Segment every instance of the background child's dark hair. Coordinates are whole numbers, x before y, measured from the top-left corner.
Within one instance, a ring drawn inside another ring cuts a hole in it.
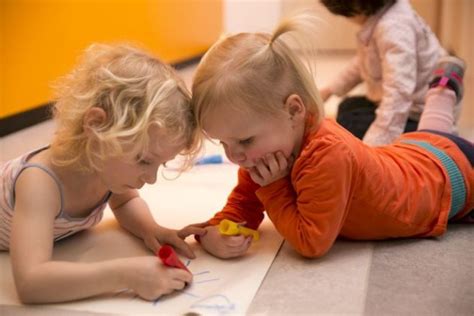
[[[358,15],[362,15],[369,16],[374,14],[382,8],[387,5],[392,6],[397,0],[321,0],[321,3],[332,13],[336,15],[341,15],[347,17],[352,17]]]

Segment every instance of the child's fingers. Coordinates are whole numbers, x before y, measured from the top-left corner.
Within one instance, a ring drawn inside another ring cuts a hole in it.
[[[260,184],[264,181],[263,177],[259,174],[258,170],[254,167],[250,169],[249,172],[251,178],[255,183]]]
[[[177,238],[173,240],[173,246],[174,246],[184,255],[189,258],[194,259],[195,257],[195,255],[191,247],[183,240],[179,238]]]
[[[278,164],[279,168],[279,170],[286,170],[288,166],[288,161],[285,157],[283,153],[279,151],[276,155],[276,160]]]
[[[228,248],[238,248],[242,247],[242,245],[246,243],[247,239],[248,238],[243,235],[239,235],[235,236],[228,236],[226,239],[225,243]]]
[[[179,231],[178,232],[178,236],[183,239],[190,235],[198,235],[202,237],[203,236],[207,233],[207,230],[204,228],[199,227],[195,226],[188,226],[186,227],[185,227]]]
[[[161,246],[161,245],[157,239],[153,237],[152,238],[148,238],[146,242],[145,243],[148,247],[153,253],[156,253]]]
[[[177,269],[173,269],[174,276],[173,277],[174,280],[181,282],[191,283],[193,279],[193,278],[192,274],[185,270],[176,268]]]
[[[209,225],[208,221],[204,221],[206,222],[194,223],[187,226],[187,227],[191,226],[196,227],[204,228],[208,226],[209,226]]]
[[[252,243],[253,239],[253,237],[249,237],[251,236],[247,237],[246,244],[245,242],[244,248],[244,252],[246,252],[248,250]]]
[[[170,287],[174,290],[181,290],[185,287],[187,282],[179,280],[174,280],[170,282]]]
[[[265,156],[266,165],[272,175],[273,174],[277,173],[280,169],[279,163],[278,162],[274,154],[272,153],[270,153]]]
[[[255,167],[262,178],[263,179],[270,177],[270,172],[267,166],[263,161],[262,159],[259,159]]]
[[[233,257],[241,256],[242,255],[246,253],[250,246],[252,241],[252,238],[250,237],[246,237],[248,238],[245,238],[243,243],[237,247],[231,248],[229,250],[230,255]]]

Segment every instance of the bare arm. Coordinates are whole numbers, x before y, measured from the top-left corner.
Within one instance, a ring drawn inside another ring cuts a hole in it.
[[[195,256],[191,248],[183,239],[192,234],[202,235],[206,233],[205,229],[198,227],[190,227],[179,231],[163,227],[157,224],[154,219],[146,202],[141,198],[136,190],[131,190],[121,195],[112,195],[109,203],[120,225],[139,238],[143,239],[148,248],[155,253],[161,245],[165,243],[173,245],[189,258],[194,258]]]
[[[189,273],[175,269],[168,269],[157,262],[156,257],[137,257],[112,260],[95,263],[77,263],[52,260],[53,242],[53,227],[54,219],[60,209],[60,198],[58,189],[54,181],[45,173],[39,169],[29,167],[19,177],[15,187],[16,199],[13,220],[10,247],[13,273],[18,295],[23,303],[33,303],[58,302],[88,297],[125,288],[130,288],[136,290],[137,294],[146,299],[152,299],[169,292],[184,287],[184,282],[190,282],[192,277]],[[37,183],[43,184],[38,187]]]

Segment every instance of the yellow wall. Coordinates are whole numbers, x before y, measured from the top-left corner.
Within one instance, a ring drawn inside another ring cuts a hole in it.
[[[93,42],[135,42],[147,48],[168,62],[178,62],[202,54],[218,37],[222,30],[222,0],[0,0],[0,118],[30,109],[51,100],[50,82],[70,71],[84,48]]]

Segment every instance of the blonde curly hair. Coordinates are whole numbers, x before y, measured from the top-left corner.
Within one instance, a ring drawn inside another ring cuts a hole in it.
[[[96,170],[100,168],[94,161],[103,161],[108,157],[122,155],[126,146],[136,148],[145,152],[148,146],[148,129],[151,124],[156,123],[165,130],[174,144],[182,144],[183,148],[181,152],[185,157],[182,169],[189,167],[202,144],[196,127],[196,123],[190,105],[191,96],[185,85],[173,68],[143,50],[127,45],[115,45],[95,44],[88,47],[77,67],[69,74],[58,81],[55,87],[56,99],[53,110],[53,115],[57,125],[57,129],[51,145],[53,156],[53,163],[59,166],[73,166],[88,171]],[[99,107],[105,111],[106,117],[104,122],[92,130],[95,140],[87,136],[83,127],[84,114],[93,107]]]

